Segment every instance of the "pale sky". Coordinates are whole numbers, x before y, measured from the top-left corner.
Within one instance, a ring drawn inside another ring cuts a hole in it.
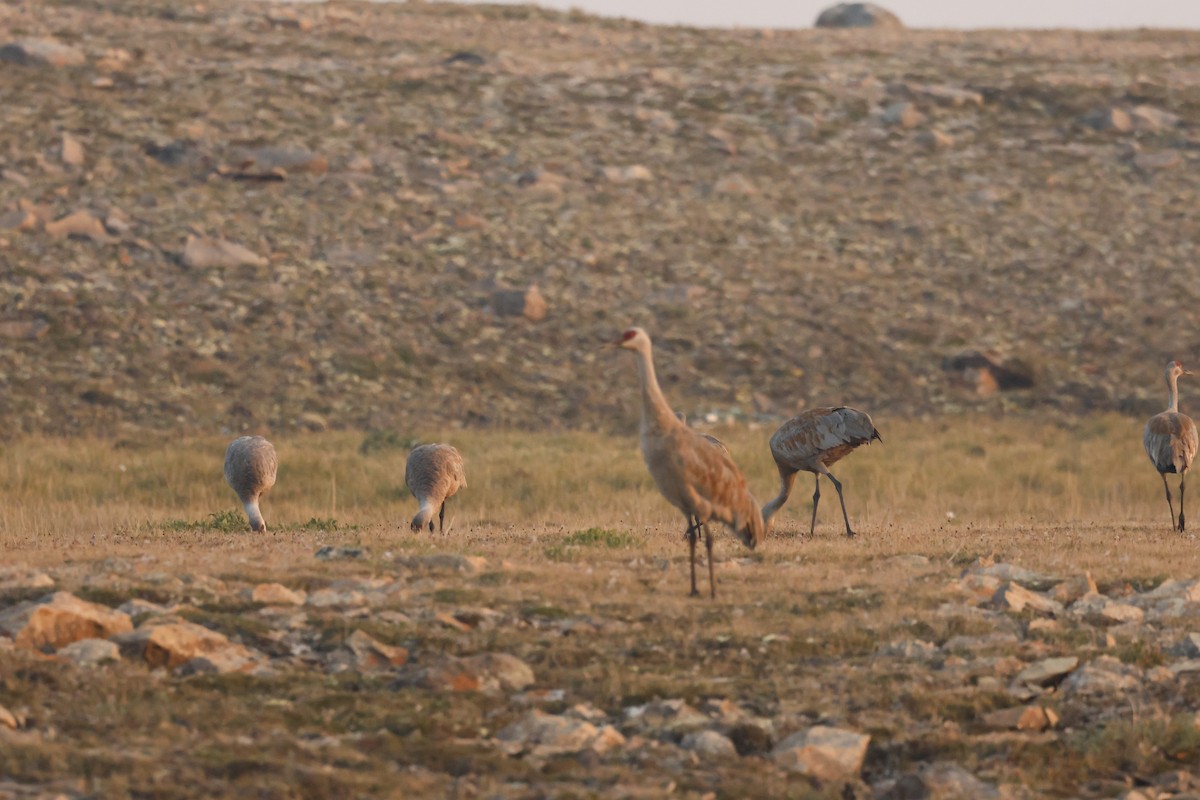
[[[907,26],[925,28],[971,28],[988,27],[1021,28],[1200,28],[1200,0],[889,0],[878,4],[898,15]],[[577,8],[600,15],[626,17],[654,23],[676,23],[699,26],[736,27],[809,28],[822,9],[835,4],[836,0],[538,0],[537,5],[561,9]],[[487,0],[491,2],[524,2],[528,0]]]

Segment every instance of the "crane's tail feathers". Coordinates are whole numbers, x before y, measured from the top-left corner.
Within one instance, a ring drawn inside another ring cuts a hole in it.
[[[873,430],[871,438],[873,440],[879,440],[882,444],[883,439],[877,430]]]

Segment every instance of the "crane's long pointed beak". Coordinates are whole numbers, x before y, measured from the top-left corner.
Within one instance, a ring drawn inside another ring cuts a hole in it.
[[[1193,371],[1184,369],[1182,373],[1184,375],[1194,375]]]

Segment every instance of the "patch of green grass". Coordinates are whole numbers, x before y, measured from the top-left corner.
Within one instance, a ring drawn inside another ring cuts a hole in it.
[[[406,451],[411,450],[418,442],[417,438],[410,436],[405,436],[394,430],[375,430],[367,433],[358,448],[359,453],[363,456],[395,450]]]
[[[570,612],[556,606],[546,605],[539,605],[535,606],[528,606],[521,609],[521,615],[526,618],[537,617],[545,619],[563,619],[571,616]]]
[[[594,548],[617,549],[628,547],[634,543],[634,537],[626,532],[594,527],[568,534],[556,543],[545,548],[545,555],[552,560],[560,561],[573,560],[578,554],[580,548]]]
[[[348,531],[357,530],[359,526],[355,525],[345,525],[332,518],[323,518],[313,517],[296,527],[300,530],[307,531],[327,532],[340,531]]]
[[[484,598],[483,593],[477,590],[470,589],[454,588],[452,587],[439,589],[433,592],[431,596],[432,600],[439,603],[454,604],[475,603],[482,602]]]
[[[1114,656],[1124,663],[1132,664],[1144,669],[1162,665],[1167,660],[1159,647],[1140,639],[1123,642],[1119,642],[1116,648],[1112,651]]]
[[[177,519],[168,519],[160,524],[161,529],[168,531],[175,532],[202,530],[212,530],[224,532],[236,532],[249,530],[249,525],[242,513],[233,509],[210,513],[206,519],[189,521]]]
[[[1161,716],[1138,720],[1116,720],[1097,728],[1085,729],[1068,739],[1068,748],[1081,758],[1089,773],[1103,775],[1151,775],[1186,764],[1195,764],[1200,757],[1200,730],[1192,715],[1184,713],[1166,717]]]

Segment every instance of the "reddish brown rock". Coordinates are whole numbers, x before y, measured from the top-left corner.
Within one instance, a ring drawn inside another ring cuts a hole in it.
[[[100,242],[107,241],[109,238],[103,223],[98,217],[88,211],[79,210],[59,219],[45,224],[45,231],[52,236],[58,237],[77,236],[87,237]]]
[[[228,649],[232,650],[231,655],[250,657],[251,653],[248,648],[231,642],[222,634],[200,625],[184,621],[144,625],[136,630],[117,636],[115,640],[125,656],[142,660],[151,666],[172,668],[180,666],[194,659]]]
[[[132,630],[130,616],[104,606],[84,601],[67,592],[57,592],[37,600],[21,603],[0,613],[0,631],[11,637],[16,645],[33,649],[58,649],[76,641],[92,638],[106,638]]]

